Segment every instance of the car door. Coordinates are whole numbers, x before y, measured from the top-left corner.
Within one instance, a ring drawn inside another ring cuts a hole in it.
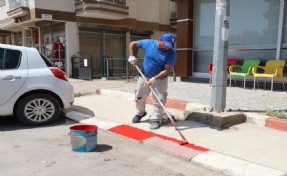
[[[10,100],[19,90],[23,85],[24,84],[27,77],[28,72],[27,69],[27,58],[26,53],[24,49],[16,49],[14,48],[12,49],[0,47],[0,106],[2,106]]]

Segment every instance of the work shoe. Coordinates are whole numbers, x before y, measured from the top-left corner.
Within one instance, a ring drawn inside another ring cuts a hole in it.
[[[142,118],[148,114],[146,113],[145,111],[143,115],[137,115],[137,114],[133,117],[132,122],[135,123],[139,123]]]
[[[152,130],[159,129],[160,127],[160,122],[158,121],[151,121],[150,126],[151,131]]]

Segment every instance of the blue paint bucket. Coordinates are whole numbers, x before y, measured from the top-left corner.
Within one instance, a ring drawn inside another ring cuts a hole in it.
[[[78,125],[70,127],[70,134],[72,149],[72,151],[79,152],[89,152],[95,150],[97,146],[97,139],[98,127],[94,125]]]

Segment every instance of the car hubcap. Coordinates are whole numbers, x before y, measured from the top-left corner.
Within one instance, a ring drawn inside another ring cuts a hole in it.
[[[25,107],[24,112],[26,117],[30,120],[38,122],[45,121],[49,119],[53,116],[55,109],[54,105],[49,101],[45,99],[37,99],[30,101]]]

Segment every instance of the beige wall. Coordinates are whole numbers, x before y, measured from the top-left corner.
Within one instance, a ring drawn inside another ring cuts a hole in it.
[[[159,39],[160,37],[163,33],[158,31],[154,31],[153,35],[150,37],[153,39]]]
[[[171,4],[169,0],[160,0],[159,5],[160,5],[159,8],[159,23],[162,24],[170,24],[170,11],[171,7],[170,9]]]
[[[151,22],[169,25],[170,21],[169,22],[170,18],[169,16],[170,12],[170,1],[168,0],[131,0],[127,1],[127,6],[129,6],[129,16],[128,18],[136,19],[139,21]]]
[[[129,8],[129,16],[126,18],[135,19],[141,21],[148,22],[157,23],[165,25],[169,25],[170,4],[171,4],[169,0],[129,0],[127,1],[127,5]],[[32,9],[38,8],[39,9],[43,9],[57,11],[71,12],[75,12],[74,1],[72,0],[27,0],[29,3],[29,8]],[[9,11],[9,4],[6,0],[6,5],[2,7],[0,7],[0,21],[5,19],[7,22],[8,14],[7,16],[7,11]]]
[[[6,1],[6,2],[5,6],[0,7],[0,23],[1,25],[1,20],[7,19],[8,18],[7,11],[9,11],[9,4],[7,0]]]
[[[34,7],[29,6],[31,7],[29,8],[35,8],[51,10],[57,11],[74,12],[75,10],[74,5],[74,1],[72,0],[29,0],[34,2],[30,4],[34,6]]]
[[[137,0],[137,20],[141,21],[154,22],[159,22],[159,0]]]
[[[79,53],[79,34],[78,27],[77,23],[73,22],[66,22],[65,25],[65,29],[66,47],[66,60],[67,68],[66,73],[70,76],[72,75],[71,60],[72,56],[78,55]]]

